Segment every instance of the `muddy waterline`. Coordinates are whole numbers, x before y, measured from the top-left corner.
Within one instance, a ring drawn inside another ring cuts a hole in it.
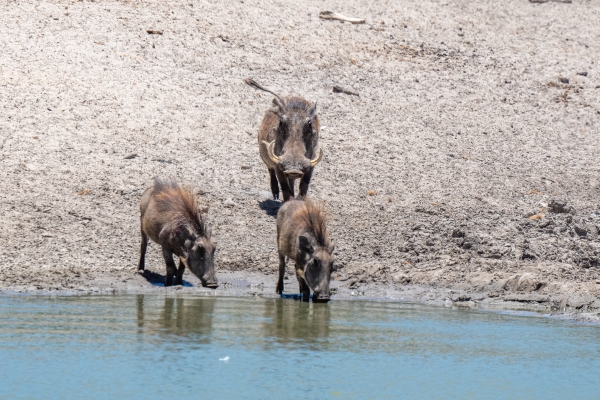
[[[596,398],[600,390],[600,327],[541,317],[392,303],[353,301],[335,301],[328,304],[308,304],[286,299],[181,297],[165,297],[154,295],[64,297],[1,296],[0,304],[0,398],[234,398],[253,399],[276,398],[527,398]]]

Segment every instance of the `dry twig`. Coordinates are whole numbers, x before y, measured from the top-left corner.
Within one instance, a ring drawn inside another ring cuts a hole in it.
[[[365,19],[361,19],[352,17],[345,16],[341,14],[330,11],[324,11],[319,13],[319,18],[324,19],[338,20],[343,21],[350,22],[353,24],[361,24],[365,23]]]

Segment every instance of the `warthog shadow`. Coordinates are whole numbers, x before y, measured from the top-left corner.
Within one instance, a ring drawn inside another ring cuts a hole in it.
[[[166,276],[152,271],[146,270],[145,269],[142,275],[146,280],[154,286],[164,286]],[[187,287],[193,287],[194,285],[184,279],[183,282],[182,286]]]
[[[268,200],[260,201],[259,203],[259,207],[268,215],[273,217],[277,217],[277,215],[282,203],[278,201],[270,199],[266,199]]]

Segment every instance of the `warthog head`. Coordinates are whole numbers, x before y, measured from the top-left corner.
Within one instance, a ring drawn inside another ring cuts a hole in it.
[[[317,147],[319,128],[319,122],[317,116],[317,103],[313,104],[299,97],[292,97],[282,98],[275,94],[271,110],[279,119],[279,128],[276,140],[270,142],[262,141],[266,147],[269,158],[289,179],[299,179],[322,160],[323,154],[322,149]]]
[[[334,269],[334,258],[332,254],[334,249],[333,245],[328,247],[317,244],[314,247],[307,236],[301,235],[299,238],[299,250],[306,254],[307,262],[303,274],[304,280],[313,291],[313,302],[328,302],[330,299],[330,290],[329,286],[332,273]]]
[[[319,133],[320,125],[317,113],[317,105],[297,96],[282,97],[270,90],[263,87],[252,79],[247,78],[243,81],[253,88],[270,93],[274,95],[273,104],[270,110],[266,112],[258,132],[259,151],[261,158],[269,170],[271,190],[274,198],[278,200],[281,186],[284,202],[294,197],[295,180],[301,179],[299,188],[302,199],[306,196],[315,165],[319,163],[323,156],[323,152],[319,145]]]
[[[214,255],[216,247],[211,238],[211,232],[210,228],[206,228],[204,235],[200,236],[193,234],[185,240],[182,251],[184,255],[183,261],[186,265],[201,281],[204,287],[214,288],[218,288],[218,282],[215,274],[214,263]]]

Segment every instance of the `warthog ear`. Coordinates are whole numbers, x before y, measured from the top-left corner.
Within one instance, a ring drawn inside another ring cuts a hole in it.
[[[271,111],[280,117],[284,115],[285,111],[284,110],[284,105],[280,99],[276,97],[276,98],[273,99],[273,106],[271,109]]]
[[[308,115],[311,121],[317,116],[317,102],[315,102],[313,106],[309,108],[308,113]]]
[[[303,235],[299,236],[299,249],[304,252],[310,254],[312,254],[314,251],[313,247],[307,237]]]

